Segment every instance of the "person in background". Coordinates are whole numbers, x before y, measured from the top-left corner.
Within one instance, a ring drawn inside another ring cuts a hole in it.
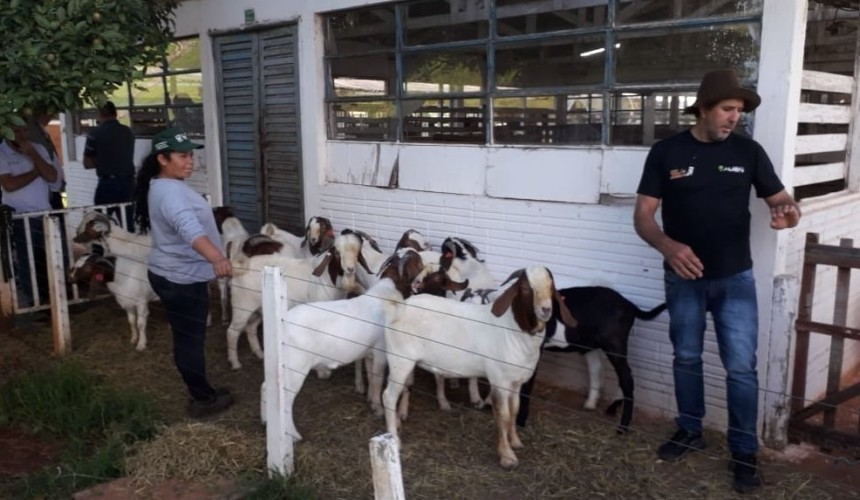
[[[786,191],[764,149],[756,141],[733,133],[744,112],[751,113],[761,102],[759,95],[741,86],[734,70],[719,70],[704,75],[694,105],[684,111],[697,117],[694,127],[655,144],[649,152],[640,181],[633,222],[638,235],[664,256],[666,302],[670,319],[670,337],[674,350],[673,372],[678,413],[676,433],[657,450],[658,457],[666,461],[679,461],[689,452],[705,448],[701,425],[705,414],[703,355],[707,311],[712,315],[720,357],[727,374],[728,443],[734,490],[745,494],[762,486],[756,456],[758,448],[758,375],[757,371],[758,311],[751,256],[749,196],[752,187],[770,209],[772,228],[778,230],[797,226],[801,213],[793,197]],[[658,226],[654,217],[661,204],[663,227]]]
[[[62,167],[57,149],[46,128],[55,115],[45,112],[40,112],[33,115],[28,122],[30,142],[42,145],[48,153],[51,162],[60,167]],[[50,197],[50,204],[53,209],[60,209],[64,208],[63,201],[63,193],[65,190],[65,181],[51,190]]]
[[[131,129],[118,121],[116,108],[113,102],[108,101],[98,109],[98,125],[88,134],[83,155],[83,164],[86,169],[95,169],[98,177],[98,182],[93,200],[96,205],[130,202],[134,200],[135,180],[134,151],[135,139]],[[126,209],[127,230],[134,232],[132,208]],[[107,212],[120,219],[120,212],[118,208],[112,208]]]
[[[144,161],[138,174],[135,200],[136,220],[141,233],[152,232],[152,248],[149,258],[148,278],[153,289],[164,305],[173,334],[173,353],[176,366],[189,391],[188,414],[194,418],[202,418],[222,412],[233,404],[233,399],[228,390],[212,388],[207,378],[204,353],[207,317],[209,312],[209,282],[216,277],[229,277],[232,273],[231,262],[221,253],[221,242],[211,207],[204,198],[185,183],[193,168],[193,150],[203,146],[190,141],[181,129],[171,128],[158,133],[153,139],[151,153]]]
[[[16,213],[41,212],[51,210],[49,195],[51,189],[62,185],[63,180],[62,171],[50,158],[48,152],[44,147],[29,140],[29,128],[25,125],[13,127],[14,138],[4,140],[0,146],[0,187],[4,204],[10,206]],[[36,278],[37,295],[34,293],[27,247],[25,220],[19,219],[13,221],[12,238],[16,255],[15,262],[17,287],[20,295],[20,306],[26,307],[35,304],[35,299],[38,294],[41,303],[46,302],[48,293],[47,270],[42,218],[35,217],[29,220],[30,237],[33,253],[33,268]]]

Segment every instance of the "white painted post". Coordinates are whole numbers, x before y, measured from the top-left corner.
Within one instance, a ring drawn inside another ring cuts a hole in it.
[[[773,295],[768,350],[770,354],[768,366],[764,370],[765,388],[790,388],[791,380],[791,365],[794,331],[794,323],[797,318],[799,288],[798,277],[789,275],[779,275],[774,278]],[[784,449],[787,444],[787,428],[791,410],[791,390],[768,390],[764,392],[763,413],[763,441],[769,447],[776,449]]]
[[[794,184],[796,134],[799,112],[808,1],[764,0],[757,90],[763,101],[755,114],[754,137],[763,147],[773,162],[777,174],[790,193]],[[797,237],[792,230],[775,231],[770,228],[770,214],[765,204],[751,193],[751,247],[756,281],[759,316],[759,339],[758,360],[760,388],[760,408],[759,435],[767,434],[772,442],[784,440],[785,429],[779,403],[765,397],[771,393],[790,393],[788,382],[790,377],[785,348],[774,336],[787,335],[786,328],[794,331],[790,318],[783,317],[790,309],[785,305],[773,302],[785,291],[773,289],[778,283],[776,278],[785,273],[788,244],[792,237]],[[784,301],[797,301],[796,288],[794,298],[784,297]]]
[[[848,141],[846,162],[847,174],[847,190],[854,192],[860,191],[860,57],[855,56],[854,79],[854,83],[851,106],[851,121],[849,127]],[[860,53],[860,33],[858,29],[855,54]]]
[[[51,304],[52,331],[54,342],[54,352],[58,355],[64,355],[72,349],[71,337],[63,250],[64,243],[58,218],[46,215],[43,219],[50,304]]]
[[[403,484],[398,442],[390,432],[370,439],[370,446],[369,444],[374,488],[374,496],[376,500],[405,500],[405,495]]]
[[[285,407],[283,382],[288,369],[285,365],[285,357],[282,350],[287,346],[279,340],[284,338],[287,330],[286,314],[288,309],[288,293],[285,274],[280,268],[268,266],[264,268],[262,279],[262,303],[264,331],[264,382],[261,394],[264,400],[261,410],[265,412],[267,455],[267,467],[271,474],[276,472],[285,476],[293,475],[294,469],[293,437],[288,434],[286,422],[287,412],[292,410]]]

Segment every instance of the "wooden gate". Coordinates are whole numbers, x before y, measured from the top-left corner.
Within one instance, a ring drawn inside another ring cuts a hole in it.
[[[860,329],[846,327],[849,308],[850,280],[852,269],[860,269],[860,248],[853,248],[853,240],[841,239],[839,247],[819,244],[818,233],[807,233],[798,316],[796,323],[797,338],[792,395],[791,415],[788,432],[790,440],[811,442],[827,449],[860,449],[860,415],[854,414],[855,423],[851,432],[836,428],[836,416],[840,406],[860,395],[860,382],[840,388],[843,372],[843,357],[845,341],[860,341]],[[824,398],[807,404],[806,393],[810,338],[811,333],[827,335],[831,338],[826,390]],[[816,322],[812,320],[817,265],[836,266],[837,272],[833,319],[831,324]]]

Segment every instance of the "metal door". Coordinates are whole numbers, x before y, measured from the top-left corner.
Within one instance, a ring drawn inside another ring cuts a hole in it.
[[[218,81],[224,199],[251,233],[255,232],[264,222],[274,222],[280,227],[301,234],[305,225],[300,141],[298,75],[296,25],[289,25],[257,31],[219,36],[213,39]]]

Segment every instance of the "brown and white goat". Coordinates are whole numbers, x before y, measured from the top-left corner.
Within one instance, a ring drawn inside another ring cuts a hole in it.
[[[354,299],[316,302],[308,305],[299,305],[289,311],[287,318],[288,326],[285,338],[280,340],[288,345],[286,365],[289,369],[285,382],[285,403],[289,415],[287,432],[297,440],[301,438],[292,419],[293,403],[311,369],[323,367],[332,370],[348,363],[359,363],[368,355],[372,360],[369,379],[368,399],[374,412],[380,417],[383,413],[380,397],[386,360],[385,356],[384,327],[397,313],[401,302],[412,294],[413,281],[429,272],[429,266],[425,266],[420,256],[411,249],[404,249],[389,258],[383,265],[380,280],[368,291]],[[464,287],[468,284],[455,284]]]
[[[552,317],[553,299],[557,294],[551,273],[545,267],[531,267],[514,272],[505,282],[514,281],[491,305],[465,303],[428,295],[415,295],[404,302],[399,315],[385,330],[385,336],[389,374],[388,384],[383,396],[387,430],[397,437],[399,420],[396,405],[412,371],[417,366],[446,377],[485,377],[489,378],[499,434],[497,447],[502,467],[509,468],[518,465],[518,460],[512,448],[522,447],[514,422],[519,406],[520,386],[531,377],[539,358],[545,325]],[[559,301],[562,316],[568,324],[576,324],[563,302]]]
[[[228,349],[228,359],[234,369],[241,368],[237,352],[238,340],[244,330],[255,355],[262,359],[262,350],[256,335],[257,328],[262,320],[260,309],[262,305],[262,269],[268,266],[283,268],[287,277],[290,308],[303,303],[345,298],[348,293],[359,293],[363,291],[356,279],[356,268],[360,265],[367,270],[367,265],[360,253],[362,240],[360,236],[351,233],[338,235],[329,249],[317,256],[305,258],[294,258],[277,255],[263,255],[249,256],[240,251],[233,259],[232,296],[232,319],[227,331]]]
[[[147,276],[148,258],[151,247],[151,236],[130,233],[103,214],[94,211],[86,213],[78,227],[74,242],[84,244],[97,241],[104,247],[107,255],[115,258],[114,279],[106,285],[119,304],[126,312],[131,331],[131,341],[138,351],[145,350],[147,342],[146,329],[149,311],[148,303],[159,299],[151,287]],[[77,259],[83,265],[85,260]]]

